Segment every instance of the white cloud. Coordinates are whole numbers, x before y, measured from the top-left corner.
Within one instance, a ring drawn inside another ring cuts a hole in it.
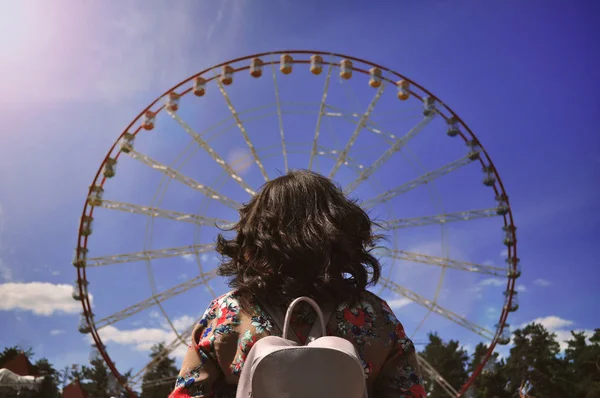
[[[393,309],[399,309],[404,307],[413,303],[413,301],[407,298],[401,298],[399,299],[395,299],[388,301],[387,302],[390,308]]]
[[[534,285],[543,287],[547,287],[551,285],[552,283],[546,279],[538,278],[533,281]]]
[[[56,276],[60,275],[60,271],[53,271],[50,273],[54,276]]]
[[[520,329],[532,323],[540,324],[550,332],[554,333],[562,351],[564,351],[567,347],[567,341],[572,338],[571,331],[572,330],[576,332],[582,332],[589,338],[593,335],[593,331],[585,329],[575,329],[571,328],[575,323],[574,321],[561,318],[557,316],[549,316],[545,317],[541,317],[520,325]]]
[[[56,314],[73,314],[80,313],[82,308],[80,302],[76,301],[72,298],[72,286],[65,284],[55,284],[40,282],[32,282],[30,283],[8,283],[0,285],[0,310],[10,311],[11,310],[21,310],[30,311],[37,315],[49,316]],[[93,298],[90,294],[90,300]]]
[[[470,355],[474,352],[474,348],[472,344],[468,343],[467,344],[461,345],[460,346],[461,349],[465,351]]]
[[[13,277],[12,270],[5,264],[1,258],[0,259],[0,277],[3,281],[8,282],[12,281]]]
[[[515,289],[518,292],[527,292],[528,290],[526,286],[522,284],[520,284],[516,286]]]
[[[224,13],[224,7],[222,7],[217,11],[217,14],[216,18],[213,23],[209,26],[206,37],[206,42],[208,43],[212,37],[212,36],[217,25],[218,24],[222,21]],[[222,5],[226,4],[225,0],[224,2],[223,0]]]
[[[506,286],[507,282],[504,280],[497,278],[488,278],[479,282],[480,285],[483,286]]]
[[[575,322],[568,320],[555,316],[546,316],[548,317],[538,318],[520,326],[523,327],[530,323],[536,323],[540,324],[550,331],[554,331],[560,329],[573,325]]]
[[[151,319],[152,318],[158,318],[160,317],[160,313],[156,311],[151,311],[149,315]]]
[[[195,257],[193,254],[186,254],[181,257],[186,261],[191,262],[193,262],[194,261]]]
[[[66,333],[64,332],[66,331],[59,329],[55,329],[50,331],[50,335],[54,336],[58,335]]]
[[[160,343],[169,343],[174,340],[176,336],[166,322],[163,322],[161,327],[147,328],[140,328],[123,330],[111,325],[102,328],[99,333],[104,343],[112,343],[132,347],[137,351],[146,352],[150,350],[153,345]],[[186,329],[195,323],[197,319],[187,315],[172,319],[173,326],[180,332]],[[187,345],[182,344],[173,351],[173,356],[179,359],[183,358],[187,349]]]
[[[508,249],[505,249],[501,251],[500,256],[505,258],[508,257]]]
[[[491,318],[497,318],[500,313],[499,309],[495,307],[487,307],[485,311],[486,317]]]

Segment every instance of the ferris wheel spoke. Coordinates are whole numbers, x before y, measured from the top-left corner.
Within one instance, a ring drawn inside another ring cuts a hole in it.
[[[427,173],[415,179],[395,188],[384,192],[373,198],[363,202],[363,207],[367,208],[371,208],[378,204],[385,202],[399,195],[407,192],[421,185],[426,184],[451,172],[459,169],[464,166],[473,162],[474,158],[472,154],[468,154],[462,158],[448,164],[436,170]]]
[[[345,120],[354,124],[358,124],[359,118],[360,120],[360,115],[355,113],[349,113],[345,112],[340,108],[335,107],[328,104],[326,106],[328,110],[324,115],[329,117],[345,119]],[[389,145],[393,145],[397,139],[393,134],[387,132],[380,128],[378,123],[374,122],[373,120],[369,120],[365,125],[364,129],[369,131],[380,136],[384,137],[386,141]],[[416,116],[410,116],[411,120]]]
[[[280,134],[281,138],[282,152],[284,160],[284,166],[286,175],[289,170],[287,153],[286,150],[286,143],[284,134],[282,114],[281,105],[279,94],[279,87],[277,81],[277,73],[276,62],[271,63],[273,80],[274,84],[278,118]]]
[[[237,209],[242,205],[236,201],[221,194],[209,187],[200,183],[176,170],[153,159],[148,156],[134,150],[131,150],[127,155],[149,166],[154,169],[159,171],[171,178],[181,182],[202,193],[209,198],[217,200],[229,207]]]
[[[318,140],[320,133],[322,119],[325,113],[326,105],[326,100],[328,93],[330,82],[331,75],[333,67],[331,62],[328,68],[328,72],[326,78],[323,95],[321,101],[318,118],[317,120],[317,124],[313,141],[312,149],[310,155],[308,170],[311,170],[314,158],[317,152]]]
[[[333,159],[337,159],[339,151],[337,150],[324,147],[319,147],[318,154],[322,156],[326,156]],[[359,171],[365,167],[350,156],[346,156],[346,161],[343,163],[355,171]]]
[[[427,125],[434,117],[436,113],[434,111],[431,115],[427,116],[423,119],[407,133],[402,137],[397,139],[392,146],[371,165],[366,168],[357,178],[357,179],[350,183],[344,192],[347,194],[350,193],[369,177],[388,160],[392,157],[393,154],[397,152],[403,147],[414,137],[427,126]]]
[[[387,288],[403,296],[437,314],[444,317],[449,320],[472,331],[477,334],[489,340],[493,339],[496,333],[489,330],[476,324],[457,314],[438,305],[435,301],[429,300],[406,288],[386,278],[381,278],[383,283],[384,288]]]
[[[250,139],[237,111],[234,106],[229,96],[222,83],[217,79],[217,83],[220,91],[223,96],[232,115],[238,127],[242,134],[244,139],[254,158],[254,160],[261,172],[265,181],[269,181],[269,178],[264,167],[252,142]]]
[[[157,303],[161,303],[171,298],[179,295],[193,288],[209,281],[216,277],[216,269],[198,276],[149,298],[108,316],[95,322],[96,329],[99,330],[107,326],[115,323],[129,317],[146,309],[154,307]]]
[[[413,252],[409,252],[402,250],[383,250],[379,252],[383,255],[394,259],[433,265],[455,269],[464,271],[481,273],[491,275],[503,277],[507,277],[507,269],[500,267],[490,266],[463,261],[454,260],[447,258],[437,257]]]
[[[427,373],[431,380],[435,381],[448,395],[452,397],[457,397],[458,393],[435,369],[431,364],[429,364],[421,354],[417,353],[417,359],[422,370]]]
[[[93,267],[142,261],[176,257],[180,257],[193,254],[211,252],[215,250],[215,244],[211,243],[212,244],[200,244],[171,248],[144,251],[90,258],[86,260],[86,267]]]
[[[212,226],[219,225],[225,227],[233,225],[232,222],[215,218],[205,217],[200,215],[185,213],[158,208],[133,204],[124,202],[120,202],[103,199],[101,199],[99,204],[95,206],[107,209],[137,214],[146,215],[152,217],[158,217],[177,221],[193,223],[199,225]]]
[[[498,212],[502,210],[498,208],[488,208],[490,209],[485,209],[466,211],[428,216],[412,218],[396,219],[388,221],[385,226],[390,229],[397,229],[429,225],[438,224],[443,224],[448,222],[467,221],[484,218],[494,217],[499,215]]]
[[[251,195],[255,195],[256,193],[242,178],[241,176],[237,174],[230,164],[221,157],[214,149],[177,114],[167,109],[168,114],[179,123],[182,128],[212,157],[215,162],[221,166],[229,176],[237,182],[245,191]]]
[[[369,105],[366,111],[362,116],[356,128],[347,143],[345,147],[342,151],[332,170],[329,175],[329,178],[332,179],[335,175],[341,166],[346,160],[346,158],[351,148],[355,142],[358,136],[361,131],[366,125],[368,121],[370,116],[374,109],[378,101],[382,96],[385,85],[386,84],[382,84],[378,89],[376,94]]]

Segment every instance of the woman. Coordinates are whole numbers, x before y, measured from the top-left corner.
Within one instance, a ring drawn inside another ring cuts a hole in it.
[[[258,339],[270,335],[281,335],[281,331],[262,307],[279,308],[284,312],[291,301],[300,296],[310,296],[322,305],[328,303],[336,308],[327,326],[328,334],[345,338],[354,344],[363,364],[371,397],[426,397],[419,371],[414,347],[387,303],[365,289],[379,280],[381,267],[378,261],[370,252],[380,237],[373,234],[371,221],[366,213],[327,178],[309,171],[294,171],[269,182],[240,211],[240,220],[234,228],[236,235],[231,240],[219,235],[217,239],[217,251],[226,259],[217,270],[220,276],[230,277],[230,285],[234,290],[212,301],[195,330],[174,390],[170,397],[235,397],[236,386],[247,354]],[[311,307],[299,305],[292,319],[292,328],[300,342],[304,342],[316,317]]]

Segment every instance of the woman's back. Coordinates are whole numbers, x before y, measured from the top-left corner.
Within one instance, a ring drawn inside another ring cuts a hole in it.
[[[376,284],[381,274],[381,265],[371,251],[381,237],[374,234],[370,217],[357,202],[346,197],[341,188],[325,177],[309,171],[293,171],[268,182],[239,211],[240,219],[231,230],[236,233],[230,237],[218,235],[216,249],[224,258],[218,269],[219,275],[229,278],[229,286],[235,290],[212,302],[196,329],[173,397],[208,396],[214,392],[223,396],[232,396],[248,353],[257,340],[268,335],[281,335],[281,331],[258,303],[281,309],[300,296],[309,296],[323,307],[328,303],[338,306],[328,325],[328,333],[347,339],[354,344],[362,361],[371,395],[377,397],[422,397],[424,393],[412,343],[406,337],[403,329],[386,303],[366,290],[368,286]],[[301,342],[308,333],[316,315],[310,307],[299,307],[292,325]]]
[[[249,351],[258,340],[269,335],[281,336],[281,330],[258,303],[243,308],[237,291],[232,291],[211,302],[193,333],[192,343],[189,347],[172,397],[196,397],[211,396],[234,397],[237,383]],[[361,359],[371,397],[424,397],[425,394],[416,359],[414,346],[405,334],[402,326],[385,301],[374,294],[364,291],[354,305],[339,304],[327,324],[327,334],[341,337],[353,343]],[[300,342],[304,342],[317,316],[310,306],[299,305],[292,318],[292,329]]]

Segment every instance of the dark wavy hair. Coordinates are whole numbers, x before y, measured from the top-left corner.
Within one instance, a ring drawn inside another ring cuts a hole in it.
[[[299,296],[308,296],[318,300],[353,303],[368,286],[376,284],[381,275],[381,264],[370,252],[381,237],[372,233],[373,223],[366,212],[354,201],[346,198],[341,189],[326,177],[310,171],[298,169],[266,183],[261,189],[240,211],[240,220],[231,230],[237,233],[233,239],[227,239],[219,233],[216,248],[223,258],[217,274],[230,278],[229,287],[236,289],[244,307],[251,305],[257,300],[272,305],[283,306]]]

